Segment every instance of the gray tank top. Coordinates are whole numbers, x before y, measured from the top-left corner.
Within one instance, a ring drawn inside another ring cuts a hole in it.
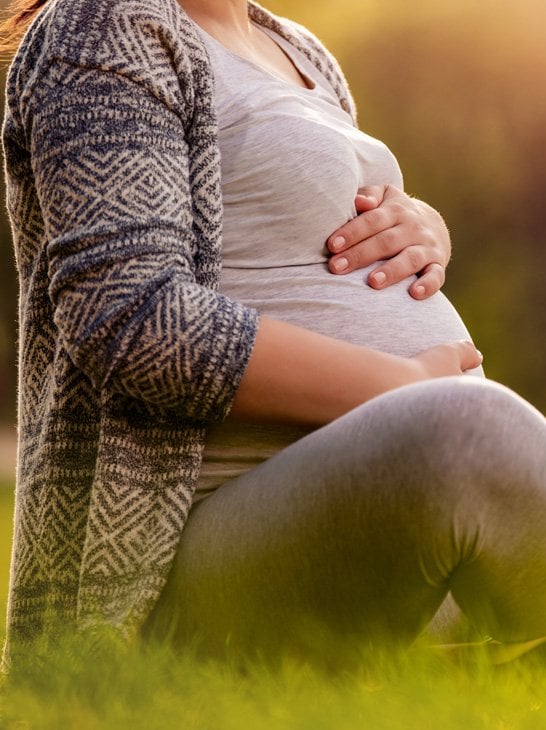
[[[325,241],[336,228],[355,216],[354,198],[360,186],[388,183],[402,188],[402,176],[395,157],[384,144],[356,129],[328,83],[312,64],[285,40],[269,29],[261,29],[275,40],[307,81],[307,89],[280,79],[255,64],[231,52],[198,27],[210,56],[215,78],[215,101],[218,115],[224,212],[223,263],[219,291],[256,309],[261,313],[339,339],[407,357],[436,344],[470,336],[452,304],[440,293],[425,301],[412,300],[407,290],[412,278],[379,292],[366,285],[367,274],[373,267],[337,277],[328,271]],[[202,469],[194,501],[201,499],[227,480],[242,474],[309,431],[303,428],[226,423],[214,426],[208,432]]]

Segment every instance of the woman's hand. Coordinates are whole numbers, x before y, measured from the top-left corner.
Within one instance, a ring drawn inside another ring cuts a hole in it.
[[[467,371],[479,367],[482,363],[483,358],[472,342],[463,340],[435,346],[415,355],[411,360],[416,363],[423,379],[462,374]]]
[[[376,289],[382,289],[415,273],[419,278],[409,287],[409,293],[416,299],[425,299],[438,291],[445,281],[445,269],[450,258],[451,246],[449,232],[443,219],[437,211],[422,201],[412,198],[396,187],[390,185],[361,187],[355,201],[358,215],[331,235],[326,244],[332,255],[329,262],[330,272],[337,274],[345,274],[356,269],[363,268],[381,260],[385,261],[368,275],[368,284]]]

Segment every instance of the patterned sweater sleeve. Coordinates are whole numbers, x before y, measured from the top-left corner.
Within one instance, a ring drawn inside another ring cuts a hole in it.
[[[29,124],[34,177],[46,230],[50,296],[54,307],[54,319],[72,361],[90,378],[97,389],[108,388],[143,401],[179,412],[181,416],[202,420],[218,420],[226,416],[252,350],[257,327],[257,313],[215,292],[211,283],[198,279],[196,268],[206,223],[206,196],[218,196],[218,190],[207,178],[207,169],[190,171],[195,132],[173,103],[150,90],[137,76],[63,60],[54,60],[43,74]],[[218,201],[211,200],[209,210],[219,209]],[[196,225],[200,215],[205,224]]]

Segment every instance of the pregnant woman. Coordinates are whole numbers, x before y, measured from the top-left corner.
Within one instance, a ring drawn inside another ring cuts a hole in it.
[[[43,633],[105,621],[130,636],[142,632],[183,646],[194,641],[214,656],[230,650],[272,658],[285,651],[339,661],[371,648],[410,643],[429,621],[449,591],[478,631],[508,643],[535,640],[546,634],[546,424],[541,414],[505,388],[462,372],[479,369],[481,360],[451,304],[440,293],[418,302],[420,280],[426,288],[438,273],[434,258],[421,262],[423,280],[407,279],[379,291],[368,286],[362,269],[337,277],[328,270],[355,254],[352,248],[328,261],[328,250],[353,231],[409,205],[395,158],[382,144],[355,129],[350,96],[336,63],[307,30],[241,0],[51,0],[21,4],[14,31],[33,18],[10,70],[4,138],[9,199],[21,285],[20,438],[16,518],[8,622],[11,652]],[[366,204],[354,196],[367,185],[376,185],[377,206],[355,218]],[[391,275],[411,246],[408,240],[397,257],[378,269]],[[387,226],[370,241],[387,245],[397,233]]]

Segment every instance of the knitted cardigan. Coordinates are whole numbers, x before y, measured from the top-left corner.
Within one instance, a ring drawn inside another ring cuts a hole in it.
[[[14,541],[8,613],[8,637],[11,646],[24,645],[59,625],[76,628],[101,620],[130,636],[137,632],[162,589],[177,548],[199,470],[206,424],[226,417],[251,353],[257,327],[257,313],[217,293],[221,256],[222,205],[212,71],[202,41],[176,0],[49,0],[26,34],[9,72],[3,139],[6,162],[8,201],[20,281],[19,444]],[[250,3],[248,12],[255,21],[276,31],[304,53],[326,77],[346,110],[355,112],[339,66],[309,32]]]

